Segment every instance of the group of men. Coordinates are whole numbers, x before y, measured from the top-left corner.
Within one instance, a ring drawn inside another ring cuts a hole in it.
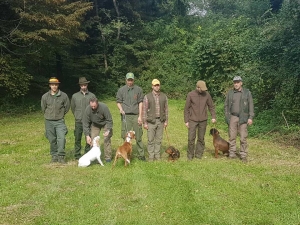
[[[74,153],[75,159],[81,158],[81,145],[82,135],[84,134],[86,143],[84,147],[84,154],[90,150],[93,138],[99,135],[100,131],[103,130],[104,142],[104,157],[107,163],[111,162],[112,155],[111,142],[111,138],[113,135],[113,120],[109,109],[106,104],[99,102],[95,95],[88,90],[89,81],[84,77],[79,78],[79,83],[80,89],[77,93],[73,94],[70,102],[66,93],[62,92],[59,88],[60,81],[53,76],[49,81],[50,90],[42,96],[41,105],[45,120],[45,134],[50,144],[51,162],[65,164],[65,145],[66,141],[65,137],[68,131],[64,118],[65,114],[71,109],[75,119],[75,125],[74,134],[75,138]],[[121,120],[121,136],[124,140],[126,133],[130,130],[134,130],[135,134],[137,151],[137,156],[139,160],[146,161],[142,138],[143,132],[143,128],[147,130],[148,146],[148,161],[153,161],[160,160],[161,156],[161,146],[164,130],[168,125],[168,99],[166,95],[160,91],[161,85],[158,79],[152,79],[152,91],[145,95],[140,87],[134,84],[134,74],[130,72],[126,74],[126,84],[119,89],[116,96],[117,106],[120,112]],[[188,142],[187,159],[201,158],[203,154],[205,146],[204,137],[206,130],[208,117],[207,108],[211,114],[212,123],[216,123],[216,114],[214,104],[211,96],[207,90],[206,83],[201,80],[196,83],[196,89],[188,93],[184,110],[184,120],[185,124],[188,129]],[[236,143],[237,134],[240,133],[240,156],[243,161],[247,160],[248,147],[247,144],[247,126],[252,124],[252,120],[254,116],[252,95],[248,89],[242,88],[242,78],[238,76],[233,79],[234,85],[234,89],[229,91],[226,97],[225,106],[225,117],[229,127],[228,131],[229,135],[230,151],[229,158],[237,158]]]

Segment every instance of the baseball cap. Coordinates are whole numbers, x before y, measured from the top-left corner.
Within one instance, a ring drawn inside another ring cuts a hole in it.
[[[152,82],[153,87],[155,85],[160,85],[160,81],[157,79],[153,79]]]
[[[126,74],[126,78],[127,80],[130,79],[134,79],[134,74],[131,72],[130,72]]]
[[[242,81],[242,78],[239,76],[235,76],[233,79],[233,81]]]

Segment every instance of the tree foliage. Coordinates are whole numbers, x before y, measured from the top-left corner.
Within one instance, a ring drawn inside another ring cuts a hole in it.
[[[40,95],[47,89],[47,79],[54,74],[62,81],[61,87],[70,95],[78,89],[77,83],[80,76],[85,76],[91,81],[90,88],[99,95],[114,96],[119,86],[124,84],[125,74],[130,71],[137,77],[136,81],[146,92],[150,90],[153,77],[161,80],[163,90],[172,98],[185,98],[187,92],[194,88],[197,80],[204,79],[213,97],[222,97],[232,85],[233,76],[242,75],[245,86],[251,89],[254,98],[257,115],[266,111],[279,115],[282,111],[290,117],[293,122],[299,122],[299,115],[300,55],[299,38],[300,34],[299,15],[299,1],[261,0],[143,0],[87,0],[83,1],[69,0],[30,0],[22,1],[13,0],[0,2],[0,39],[1,57],[0,64],[1,94],[6,93],[13,97],[29,94]]]

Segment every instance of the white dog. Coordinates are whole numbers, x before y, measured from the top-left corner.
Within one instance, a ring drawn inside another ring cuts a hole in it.
[[[90,165],[92,161],[96,160],[102,165],[100,166],[104,166],[102,162],[100,156],[101,156],[100,143],[99,145],[100,137],[101,136],[96,136],[93,140],[93,146],[91,150],[90,150],[80,158],[78,163],[78,167],[86,167]]]

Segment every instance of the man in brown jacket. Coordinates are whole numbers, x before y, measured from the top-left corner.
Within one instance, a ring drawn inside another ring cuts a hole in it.
[[[203,80],[199,80],[196,85],[196,89],[188,93],[184,110],[184,120],[185,124],[188,129],[188,145],[187,156],[188,160],[192,160],[194,157],[200,159],[203,154],[205,146],[204,136],[206,131],[208,114],[207,116],[207,107],[211,113],[212,119],[212,123],[216,123],[216,116],[214,104],[212,100],[211,96],[207,90],[206,84]],[[195,148],[195,142],[197,130],[198,130],[198,136],[197,140],[196,149]]]

